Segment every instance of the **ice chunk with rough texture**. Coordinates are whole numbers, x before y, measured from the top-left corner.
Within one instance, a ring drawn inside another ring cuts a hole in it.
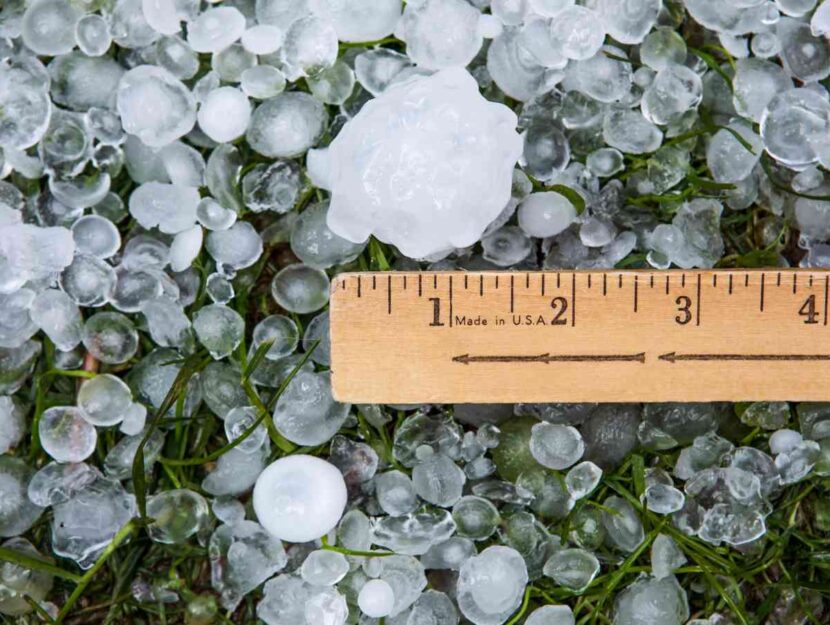
[[[194,20],[188,24],[188,42],[193,50],[197,52],[218,52],[226,48],[239,39],[245,30],[245,17],[237,8],[227,6],[214,7],[203,12]]]
[[[48,87],[49,77],[43,65],[35,57],[22,57],[6,61],[0,68],[0,147],[23,150],[37,143],[48,129],[52,110]]]
[[[35,471],[21,459],[6,455],[0,455],[0,509],[0,537],[7,537],[16,536],[28,531],[44,510],[30,501],[27,494],[28,486]]]
[[[244,596],[277,572],[283,569],[288,560],[282,543],[268,533],[258,524],[252,521],[242,520],[232,525],[220,525],[211,537],[208,548],[211,564],[212,587],[220,593],[222,605],[229,610],[234,610]]]
[[[281,458],[266,468],[257,479],[253,495],[253,506],[260,523],[272,534],[278,538],[292,542],[306,542],[317,539],[331,531],[339,522],[346,504],[347,492],[343,477],[337,468],[324,460],[311,456],[299,454]]]
[[[333,232],[353,242],[363,242],[372,234],[384,241],[395,245],[407,256],[418,258],[474,243],[510,200],[513,167],[523,149],[521,139],[515,131],[516,117],[505,106],[485,101],[479,93],[477,83],[464,69],[450,69],[389,89],[369,103],[343,128],[330,147],[332,194],[328,223]]]
[[[4,454],[19,443],[25,433],[26,425],[24,418],[24,412],[22,408],[13,397],[4,396],[0,396],[0,454]]]
[[[313,446],[323,444],[332,438],[340,428],[348,415],[351,405],[338,402],[332,398],[329,372],[314,373],[306,372],[298,372],[288,385],[278,400],[274,412],[274,425],[287,439],[300,445]]]

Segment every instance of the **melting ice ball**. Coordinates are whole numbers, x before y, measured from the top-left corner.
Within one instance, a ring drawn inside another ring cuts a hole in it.
[[[363,242],[372,234],[382,241],[395,245],[404,254],[412,258],[422,258],[475,243],[489,224],[499,215],[510,199],[513,168],[522,152],[522,138],[516,133],[517,117],[504,105],[488,101],[480,95],[475,79],[463,68],[448,68],[427,77],[413,79],[391,87],[365,105],[357,115],[347,123],[332,143],[327,153],[332,197],[328,218],[328,227],[340,236],[356,243]]]
[[[257,479],[253,493],[253,505],[258,519],[262,526],[277,538],[289,542],[299,543],[311,541],[327,534],[340,520],[347,501],[347,493],[345,483],[341,473],[334,465],[315,457],[307,455],[295,455],[279,459],[266,468]]]

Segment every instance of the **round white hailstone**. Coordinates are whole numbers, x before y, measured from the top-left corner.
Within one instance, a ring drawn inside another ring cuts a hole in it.
[[[372,579],[365,584],[360,591],[358,597],[358,606],[363,614],[371,618],[382,618],[389,615],[393,609],[395,597],[394,592],[390,584],[381,579]]]
[[[191,15],[186,10],[190,8],[197,9],[192,3],[176,2],[176,0],[142,0],[141,5],[143,16],[149,26],[155,31],[165,35],[177,35],[181,29],[181,22],[191,18],[196,17],[195,12]]]
[[[196,121],[196,101],[189,89],[179,80],[165,69],[150,65],[140,65],[126,72],[119,82],[116,104],[124,131],[137,136],[148,147],[163,147],[189,132]]]
[[[301,543],[317,539],[331,531],[339,522],[347,501],[347,490],[342,474],[335,466],[319,458],[301,454],[281,458],[270,465],[258,476],[253,493],[253,506],[260,524],[275,537],[288,542]]]
[[[68,0],[36,0],[28,4],[21,23],[21,33],[23,41],[27,48],[38,55],[57,56],[70,52],[76,44],[74,33],[75,25],[82,15]]]
[[[284,32],[279,28],[275,26],[266,24],[260,24],[247,29],[242,35],[241,42],[245,50],[257,55],[261,55],[270,54],[277,51],[282,45],[284,40]]]
[[[245,94],[238,89],[231,87],[221,87],[210,92],[202,103],[197,116],[198,123],[203,132],[210,138],[219,143],[230,142],[245,133],[251,116],[251,106]]]
[[[518,213],[519,226],[528,236],[543,238],[554,236],[562,232],[572,223],[576,220],[576,212],[574,207],[568,199],[556,192],[539,192],[528,195],[519,206]]]
[[[307,175],[314,186],[322,189],[331,190],[331,162],[328,155],[328,148],[321,148],[319,149],[310,149],[306,155],[306,159]]]
[[[174,238],[170,247],[170,267],[173,272],[180,272],[189,268],[201,249],[203,238],[203,232],[201,226],[197,225],[189,229],[178,233]]]
[[[232,7],[219,7],[209,9],[200,14],[188,27],[188,35],[187,40],[193,50],[202,53],[217,52],[226,48],[239,39],[245,30],[246,23],[244,15],[237,9]]]
[[[400,17],[402,4],[399,0],[349,0],[345,2],[341,0],[310,0],[310,6],[313,12],[323,19],[327,19],[333,24],[339,40],[345,42],[367,42],[382,39],[393,33]]]
[[[502,211],[510,199],[513,169],[522,151],[522,140],[516,131],[517,117],[506,106],[488,101],[481,96],[476,80],[463,68],[452,68],[392,87],[368,103],[343,128],[329,147],[332,197],[328,218],[329,228],[341,237],[356,243],[365,241],[372,233],[382,241],[395,245],[406,257],[421,258],[440,252],[471,245],[480,239],[485,229]]]

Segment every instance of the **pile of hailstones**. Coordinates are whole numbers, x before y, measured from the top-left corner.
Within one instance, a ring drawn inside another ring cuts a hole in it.
[[[398,249],[393,268],[610,267],[637,251],[654,267],[712,267],[725,252],[719,226],[722,211],[760,210],[769,245],[790,222],[799,228],[804,267],[828,264],[830,234],[830,103],[824,81],[830,74],[830,3],[808,0],[590,0],[410,0],[232,0],[208,5],[194,0],[10,0],[0,7],[0,520],[4,548],[88,569],[137,511],[131,468],[141,442],[148,475],[154,475],[172,429],[183,419],[221,419],[229,449],[207,468],[199,487],[150,492],[148,538],[164,545],[197,541],[209,549],[213,588],[227,611],[256,589],[258,617],[270,625],[364,623],[456,625],[462,617],[477,625],[503,624],[519,607],[529,584],[549,583],[577,595],[646,539],[636,502],[606,492],[599,507],[582,505],[629,451],[683,448],[675,466],[648,468],[643,500],[649,514],[670,515],[674,530],[708,543],[743,546],[761,539],[776,496],[812,472],[830,474],[830,408],[801,404],[798,431],[791,429],[788,404],[751,404],[740,417],[746,424],[772,433],[765,448],[737,447],[716,432],[733,414],[720,405],[586,406],[454,407],[350,406],[333,401],[330,388],[327,301],[331,275],[354,266],[370,235]],[[676,541],[666,532],[650,539],[652,570],[616,595],[614,624],[679,625],[689,617],[688,597],[673,575],[686,559]],[[0,613],[13,616],[33,609],[27,597],[54,613],[51,574],[6,563],[0,572]],[[249,295],[264,267],[276,263],[268,315],[250,327],[234,306],[237,291]],[[192,355],[211,356],[156,428],[149,425]],[[527,616],[528,625],[572,625],[575,617],[567,605],[544,605]],[[394,429],[391,452],[337,432],[391,432],[390,411],[409,411]],[[132,588],[136,601],[182,602],[181,592],[138,579]],[[51,552],[42,554],[23,536],[49,510]],[[252,394],[266,403],[293,373],[273,409],[274,436],[268,436]],[[190,623],[211,623],[210,601],[188,603]],[[326,446],[328,460],[270,449],[273,441],[289,449]],[[669,204],[670,224],[645,207],[654,196]],[[570,188],[586,205],[579,215],[571,199],[544,187]],[[698,198],[686,176],[717,182]],[[559,537],[546,528],[567,516],[570,531]],[[243,364],[262,350],[266,357],[243,377]],[[293,262],[275,261],[278,247],[290,246]]]

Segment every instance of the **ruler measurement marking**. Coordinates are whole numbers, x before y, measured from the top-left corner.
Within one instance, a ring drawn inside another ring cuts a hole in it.
[[[684,288],[685,288],[685,286],[686,276],[684,272],[681,276],[681,287]]]
[[[592,278],[591,274],[588,274],[587,279],[587,285],[590,290],[592,286]]]
[[[387,278],[387,314],[390,315],[392,314],[392,278],[391,273]]]
[[[450,274],[448,283],[449,297],[449,327],[453,327],[453,278]]]
[[[650,277],[650,288],[653,288],[654,286],[654,277],[653,273]]]
[[[701,274],[697,274],[697,278],[696,293],[697,294],[696,301],[696,318],[695,325],[700,327],[701,303]]]
[[[360,298],[361,296],[361,276],[358,276],[357,281],[357,297]]]
[[[433,289],[436,289],[437,291],[438,285],[438,278],[437,274],[433,274]]]
[[[825,276],[824,297],[824,306],[823,325],[827,327],[828,321],[828,292],[830,289],[830,276]]]
[[[717,276],[715,273],[713,276],[713,288],[717,288]]]
[[[422,278],[423,278],[422,274],[418,274],[418,296],[421,297],[422,295]]]
[[[618,279],[618,288],[622,288],[623,284],[623,278],[622,274],[619,274]]]
[[[634,312],[637,313],[638,311],[638,277],[635,273],[634,280]]]
[[[795,294],[797,289],[797,274],[794,273],[793,276],[793,285],[792,290],[793,294]]]
[[[406,290],[407,290],[407,277],[405,274],[403,277],[403,289]]]
[[[572,296],[571,309],[572,307],[571,320],[571,327],[575,326],[576,320],[576,275],[575,271],[572,275],[572,283],[571,288]]]
[[[603,291],[602,289],[603,296],[607,296],[607,274],[603,273]]]
[[[760,293],[760,311],[763,312],[764,310],[765,282],[765,274],[763,273],[761,274]]]
[[[556,274],[556,288],[559,289],[560,287],[560,274],[558,271]]]
[[[530,275],[531,274],[527,273],[525,275],[526,280],[525,281],[525,288],[528,289],[530,288]]]
[[[542,272],[541,277],[541,295],[544,296],[545,294],[545,278],[546,274]]]
[[[732,295],[733,289],[733,275],[731,274],[729,275],[728,288],[728,294]]]
[[[514,277],[511,273],[510,280],[510,312],[513,313],[514,311]]]
[[[498,290],[499,288],[499,277],[497,274],[495,277],[495,289]]]
[[[665,294],[668,295],[670,290],[670,277],[668,274],[666,277],[665,290]]]
[[[464,280],[464,289],[466,290],[468,287],[468,277],[465,273]]]
[[[372,276],[372,290],[376,290],[376,285],[377,281],[376,280],[376,276]]]
[[[812,273],[809,277],[809,287],[812,288],[813,286],[813,277]]]
[[[479,295],[482,296],[484,295],[484,278],[483,273],[481,276],[480,274],[479,285]]]
[[[777,275],[776,286],[779,287],[781,286],[781,272],[778,272]]]

